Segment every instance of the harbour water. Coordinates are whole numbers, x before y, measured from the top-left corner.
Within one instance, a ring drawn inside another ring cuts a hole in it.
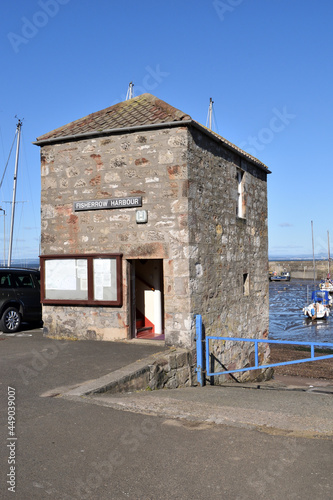
[[[313,288],[313,280],[295,280],[293,279],[289,282],[269,282],[270,313],[269,328],[269,339],[274,340],[297,341],[326,342],[333,343],[333,308],[328,319],[312,321],[308,319],[303,315],[302,308],[310,303],[311,296],[311,292]]]

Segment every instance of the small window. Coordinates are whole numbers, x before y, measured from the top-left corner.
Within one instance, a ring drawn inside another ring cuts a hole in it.
[[[244,296],[248,296],[249,294],[249,277],[248,273],[244,273],[243,276],[243,292]]]
[[[66,255],[44,256],[40,257],[41,261],[41,301],[45,304],[75,304],[122,306],[122,258],[121,254],[109,254],[105,255],[97,254],[92,255],[80,255],[70,256]]]
[[[244,172],[238,169],[237,170],[237,176],[236,174],[237,182],[237,202],[236,213],[237,217],[241,218],[245,218],[245,212],[244,191]]]

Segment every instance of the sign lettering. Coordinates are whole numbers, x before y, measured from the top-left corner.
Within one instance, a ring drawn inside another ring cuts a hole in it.
[[[75,201],[73,204],[74,211],[84,211],[93,210],[110,209],[123,208],[142,207],[142,196],[132,197],[118,198],[97,200]]]

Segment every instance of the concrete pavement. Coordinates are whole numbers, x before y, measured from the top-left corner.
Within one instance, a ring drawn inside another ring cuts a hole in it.
[[[333,388],[328,392],[322,393],[280,389],[276,387],[272,390],[239,387],[219,387],[187,388],[120,395],[96,395],[85,398],[89,401],[122,410],[195,422],[251,428],[268,433],[293,436],[331,438],[333,434]]]
[[[77,499],[110,499],[153,500],[166,499],[200,500],[208,495],[212,499],[242,500],[315,498],[325,500],[330,497],[333,484],[332,467],[332,387],[325,381],[297,381],[285,379],[257,385],[235,385],[220,387],[189,388],[121,394],[104,393],[98,395],[86,389],[104,385],[106,376],[111,378],[165,349],[162,345],[93,342],[67,342],[44,339],[40,330],[31,330],[14,337],[0,336],[0,356],[1,394],[0,499],[13,498],[6,485],[8,469],[7,392],[9,386],[15,389],[17,414],[16,483],[15,498],[21,500],[29,498],[62,500]]]
[[[74,401],[79,400],[120,410],[187,420],[191,421],[247,427],[274,433],[288,433],[295,436],[322,437],[333,437],[333,386],[332,381],[279,376],[270,381],[258,383],[239,384],[234,382],[227,383],[222,386],[192,387],[154,391],[136,391],[114,394],[110,388],[124,384],[129,379],[138,376],[144,367],[150,365],[168,350],[161,342],[107,342],[83,341],[79,342],[59,341],[43,338],[41,329],[21,333],[14,336],[0,336],[7,341],[2,345],[4,355],[8,346],[7,356],[16,356],[20,361],[15,367],[24,385],[29,385],[34,378],[40,378],[41,388],[46,389],[38,394],[43,397],[63,397]],[[46,388],[42,383],[43,372],[47,368],[53,375],[53,380],[62,382]]]

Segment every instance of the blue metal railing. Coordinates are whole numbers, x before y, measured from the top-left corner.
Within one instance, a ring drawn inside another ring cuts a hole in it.
[[[328,348],[333,348],[333,343],[321,342],[307,342],[301,341],[297,342],[261,339],[255,339],[231,337],[209,336],[203,338],[202,315],[196,315],[196,335],[197,357],[197,380],[200,385],[203,385],[204,379],[204,372],[207,376],[224,375],[234,373],[267,368],[321,360],[333,358],[333,354],[327,354],[318,356],[315,356],[315,347]],[[209,344],[210,340],[220,341],[243,342],[250,342],[254,343],[254,353],[255,355],[254,366],[231,370],[227,370],[218,372],[213,372],[209,370],[210,360],[210,355]],[[258,343],[286,345],[294,345],[310,347],[311,351],[310,357],[290,361],[261,365],[259,364],[258,355]],[[203,369],[204,363],[204,350],[206,358],[205,360],[206,370]]]
[[[203,350],[203,345],[202,338],[203,340],[202,321],[202,316],[197,314],[196,319],[196,339],[197,361],[197,381],[202,387],[204,381],[203,364],[204,355]]]

